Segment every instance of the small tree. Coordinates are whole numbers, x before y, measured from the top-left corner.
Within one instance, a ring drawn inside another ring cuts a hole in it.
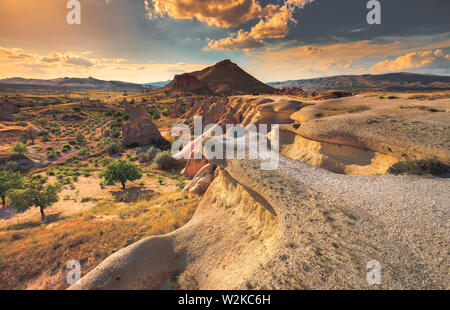
[[[125,190],[127,181],[132,181],[137,180],[142,178],[142,172],[139,166],[131,162],[124,160],[119,159],[111,162],[105,166],[102,172],[102,175],[107,183],[111,184],[112,183],[120,182],[123,190]]]
[[[12,152],[14,152],[22,154],[27,152],[28,150],[28,149],[27,145],[19,142],[16,142],[11,149]]]
[[[6,197],[9,190],[18,189],[22,187],[22,177],[20,173],[16,171],[17,172],[15,172],[11,170],[2,170],[4,171],[0,171],[0,196],[2,200],[2,204],[4,208],[6,205]]]
[[[78,132],[75,138],[77,143],[80,143],[81,144],[86,142],[84,135],[80,132]]]
[[[11,202],[16,208],[18,212],[23,212],[31,207],[40,207],[41,219],[45,220],[45,214],[44,210],[48,207],[59,201],[58,193],[61,191],[62,187],[59,183],[45,185],[47,180],[47,179],[39,175],[35,175],[24,181],[23,189],[13,189],[8,191],[7,195]]]
[[[25,144],[29,141],[27,140],[31,140],[32,144],[36,143],[35,142],[35,133],[33,129],[32,128],[28,128],[22,133],[21,138],[21,139]]]

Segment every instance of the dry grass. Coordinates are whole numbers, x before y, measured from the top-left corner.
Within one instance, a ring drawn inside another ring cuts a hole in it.
[[[24,289],[28,288],[45,289],[64,289],[68,287],[65,277],[67,271],[66,262],[70,260],[79,260],[82,266],[82,275],[86,274],[107,257],[122,248],[148,236],[168,233],[184,225],[192,216],[198,203],[198,198],[184,195],[186,194],[179,192],[161,196],[149,201],[134,203],[117,203],[112,199],[108,199],[98,202],[97,206],[86,212],[60,219],[50,219],[48,223],[44,224],[38,221],[32,221],[8,226],[0,230],[0,244],[3,244],[0,251],[0,289]]]

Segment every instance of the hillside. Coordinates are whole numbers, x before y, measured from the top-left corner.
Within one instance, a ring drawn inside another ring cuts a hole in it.
[[[154,87],[137,84],[118,81],[107,81],[96,79],[91,77],[87,78],[70,78],[68,77],[48,80],[40,79],[28,79],[17,77],[13,78],[9,78],[0,80],[0,90],[13,89],[37,89],[80,90],[99,90],[122,91],[134,91],[153,90]]]
[[[189,92],[205,94],[208,93],[212,94],[227,95],[247,94],[256,93],[274,93],[275,89],[261,82],[240,68],[240,67],[229,60],[224,60],[212,66],[199,71],[175,76],[174,80],[168,84],[163,88],[175,92]]]
[[[450,76],[427,75],[408,73],[389,73],[391,74],[371,75],[347,75],[327,77],[311,79],[283,81],[284,82],[275,82],[269,83],[270,86],[281,89],[282,88],[298,87],[308,91],[315,91],[320,92],[330,90],[363,91],[436,91],[450,90]]]

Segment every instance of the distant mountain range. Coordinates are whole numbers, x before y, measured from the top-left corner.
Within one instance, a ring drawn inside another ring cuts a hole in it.
[[[171,82],[171,80],[166,80],[168,81],[162,81],[146,83],[144,85],[146,86],[155,87],[159,88],[164,86]]]
[[[429,75],[409,73],[394,73],[375,75],[345,75],[312,79],[296,80],[268,83],[271,86],[279,89],[284,88],[298,87],[305,90],[320,92],[332,90],[359,91],[396,91],[400,92],[405,91],[429,91],[450,90],[450,76]]]
[[[96,79],[91,77],[87,78],[67,78],[69,77],[48,80],[40,79],[28,79],[17,77],[13,78],[9,78],[0,80],[0,90],[11,89],[47,89],[70,90],[99,90],[122,91],[134,91],[153,90],[157,87],[118,81],[107,81]]]

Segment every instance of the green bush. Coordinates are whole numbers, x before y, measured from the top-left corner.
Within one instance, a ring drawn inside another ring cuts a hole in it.
[[[62,151],[65,152],[67,152],[71,150],[72,148],[70,144],[64,144],[62,147]]]
[[[389,168],[388,173],[397,175],[400,174],[423,175],[435,175],[435,176],[443,174],[449,172],[449,166],[443,163],[436,159],[425,159],[421,160],[409,161],[399,162],[394,164]]]
[[[118,153],[121,149],[121,144],[117,141],[111,138],[107,138],[105,141],[105,149],[108,154],[114,154]]]
[[[5,165],[1,167],[2,169],[0,170],[5,171],[9,171],[16,172],[21,170],[21,168],[19,164],[17,162],[13,161],[10,161],[5,164]]]
[[[80,143],[81,144],[86,142],[86,140],[84,136],[81,132],[78,132],[75,138],[77,143]]]
[[[169,150],[171,147],[171,143],[169,141],[162,137],[158,137],[154,142],[154,145],[158,148],[162,150]]]
[[[111,137],[115,139],[118,139],[121,135],[121,133],[119,129],[115,128],[111,130]]]
[[[158,150],[156,147],[152,146],[147,150],[145,151],[143,150],[136,152],[137,156],[139,162],[151,162],[156,156],[158,152]]]
[[[90,153],[89,149],[85,148],[81,148],[78,153],[78,155],[82,156],[85,157],[83,156],[88,156]]]
[[[58,153],[56,151],[52,150],[48,151],[47,152],[47,159],[52,160],[56,159],[58,157]]]
[[[12,152],[14,152],[22,154],[27,152],[28,150],[28,148],[26,144],[20,142],[16,142],[11,149]]]
[[[161,152],[156,155],[155,162],[159,170],[167,170],[175,166],[176,162],[170,154],[166,151],[167,152]]]

